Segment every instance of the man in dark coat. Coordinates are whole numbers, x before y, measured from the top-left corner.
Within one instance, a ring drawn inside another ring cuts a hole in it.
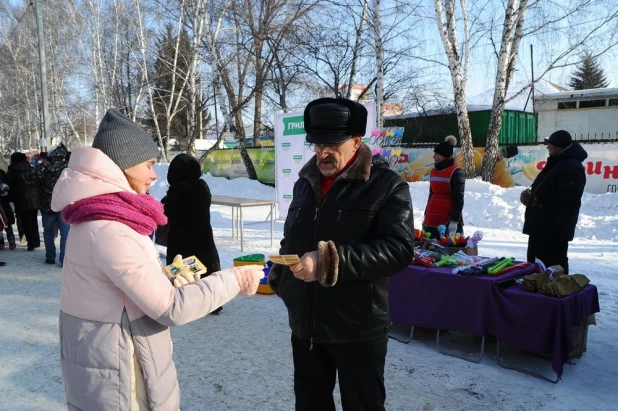
[[[61,172],[68,166],[68,150],[64,144],[61,144],[46,155],[45,160],[36,165],[35,172],[39,185],[39,194],[41,205],[42,222],[44,231],[43,235],[46,253],[45,258],[46,264],[55,264],[56,260],[55,231],[54,227],[57,226],[60,233],[60,246],[59,261],[62,266],[65,253],[65,247],[68,236],[70,225],[63,220],[60,212],[54,212],[51,208],[51,202],[53,189],[60,176]]]
[[[573,240],[586,179],[585,170],[582,162],[589,156],[579,143],[575,142],[567,131],[560,130],[553,133],[546,141],[549,154],[546,165],[538,175],[530,188],[522,196],[522,201],[527,204],[523,232],[529,235],[527,258],[528,262],[534,262],[535,257],[539,258],[546,266],[559,265],[564,268],[565,274],[569,272],[567,252],[569,241]]]
[[[177,254],[187,257],[194,255],[207,267],[207,273],[203,276],[221,270],[218,252],[215,245],[212,227],[210,221],[210,210],[212,197],[207,183],[201,179],[202,174],[198,159],[186,154],[178,154],[171,162],[168,171],[167,179],[170,186],[163,201],[165,214],[168,218],[167,264],[171,263]]]
[[[40,204],[38,189],[38,184],[33,167],[28,163],[26,155],[20,152],[16,152],[11,155],[11,163],[9,166],[7,176],[7,183],[10,187],[9,198],[15,204],[15,212],[20,219],[27,242],[27,247],[28,251],[32,251],[40,246],[40,240],[37,215]]]
[[[404,269],[413,259],[413,213],[408,184],[397,175],[380,156],[372,157],[371,149],[360,140],[366,129],[367,111],[361,104],[341,98],[324,98],[309,103],[304,112],[306,139],[316,153],[303,167],[293,190],[293,197],[286,219],[280,254],[298,254],[300,262],[290,267],[274,264],[269,275],[269,285],[282,299],[288,309],[294,364],[294,386],[297,410],[329,411],[335,409],[332,393],[338,378],[344,411],[383,410],[385,401],[384,370],[390,320],[388,297],[388,278]]]

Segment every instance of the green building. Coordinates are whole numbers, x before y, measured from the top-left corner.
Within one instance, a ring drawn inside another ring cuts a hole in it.
[[[384,127],[404,127],[402,145],[413,145],[425,143],[441,143],[447,135],[454,135],[460,140],[458,130],[457,118],[455,112],[437,112],[433,111],[425,115],[413,114],[385,117]],[[512,110],[504,110],[499,138],[499,145],[511,145],[532,144],[537,142],[537,117],[534,113]],[[491,110],[475,110],[469,106],[469,116],[473,145],[477,147],[484,147],[490,122]]]

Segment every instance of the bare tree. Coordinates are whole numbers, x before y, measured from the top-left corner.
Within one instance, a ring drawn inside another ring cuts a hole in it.
[[[374,17],[373,21],[376,62],[376,104],[377,106],[376,111],[377,119],[376,124],[378,128],[382,128],[383,124],[384,104],[384,69],[382,44],[381,25],[381,19],[380,0],[373,0],[373,13]]]
[[[568,42],[559,52],[557,56],[550,57],[540,75],[531,82],[536,82],[553,69],[574,64],[578,61],[568,62],[569,57],[576,56],[578,51],[594,47],[600,51],[594,55],[600,55],[618,44],[615,31],[615,25],[618,18],[618,6],[613,2],[606,2],[607,9],[600,9],[605,3],[591,0],[578,1],[561,8],[554,14],[548,13],[538,13],[542,16],[526,31],[526,13],[528,9],[540,7],[540,3],[536,2],[529,3],[528,0],[509,0],[505,10],[499,52],[497,52],[497,65],[495,81],[495,89],[490,122],[481,173],[484,181],[493,181],[494,168],[499,159],[498,154],[499,137],[505,104],[525,91],[525,88],[514,93],[509,99],[505,98],[508,87],[515,71],[515,67],[521,39],[525,36],[541,35],[543,30],[548,29],[557,32],[564,32],[568,37]],[[589,15],[594,10],[602,17],[578,28],[574,23],[578,21],[585,15]]]
[[[242,112],[251,98],[251,92],[247,97],[245,86],[248,71],[252,62],[252,54],[246,51],[245,44],[253,44],[244,38],[239,17],[232,12],[229,21],[233,25],[228,28],[223,28],[229,9],[229,4],[219,5],[214,2],[210,4],[209,19],[210,24],[204,34],[203,46],[207,54],[207,58],[215,75],[214,83],[215,87],[215,94],[224,118],[224,129],[231,133],[236,138],[241,156],[250,179],[257,180],[257,174],[247,150]],[[235,68],[235,78],[232,74],[231,68]],[[225,48],[226,43],[230,46]]]
[[[453,88],[454,100],[454,106],[457,117],[464,172],[467,178],[474,178],[475,171],[473,145],[467,108],[466,87],[468,72],[470,51],[469,46],[470,42],[466,4],[464,0],[460,0],[461,13],[463,17],[463,34],[464,38],[461,45],[457,42],[456,7],[456,0],[434,0],[435,13],[441,40],[446,54]],[[463,48],[463,52],[459,51]]]
[[[353,48],[349,79],[347,86],[347,91],[345,96],[348,100],[351,97],[352,89],[356,82],[357,68],[359,62],[362,44],[363,29],[368,16],[368,4],[367,0],[363,0],[361,16],[358,26],[355,31],[355,43]],[[379,11],[379,2],[376,6],[374,3],[374,7]],[[379,34],[380,29],[378,25],[376,32]],[[380,60],[382,57],[382,53],[380,53]],[[382,73],[384,68],[381,65]],[[375,18],[379,21],[379,16]],[[376,52],[376,58],[379,56]],[[380,49],[381,51],[381,44]]]
[[[498,142],[505,102],[505,96],[508,89],[508,85],[515,69],[515,65],[520,43],[524,30],[525,14],[529,0],[509,0],[507,4],[505,13],[500,51],[498,57],[498,64],[496,72],[494,95],[492,106],[492,113],[490,121],[481,173],[484,181],[493,181],[493,172],[498,160]]]

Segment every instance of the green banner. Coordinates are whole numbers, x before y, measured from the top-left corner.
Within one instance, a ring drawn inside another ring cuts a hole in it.
[[[304,127],[304,116],[296,116],[294,117],[288,117],[283,119],[284,128],[283,133],[284,136],[291,135],[302,135],[306,134]]]
[[[248,177],[245,167],[238,149],[226,149],[212,151],[203,163],[203,173],[210,172],[212,176],[231,178],[244,177]],[[264,183],[275,184],[275,152],[274,148],[248,148],[247,151],[253,163],[259,181]]]

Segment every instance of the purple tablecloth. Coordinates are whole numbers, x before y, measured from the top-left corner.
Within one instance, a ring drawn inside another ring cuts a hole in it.
[[[563,365],[568,359],[568,355],[573,349],[572,329],[585,323],[588,316],[600,311],[597,287],[590,284],[579,292],[562,298],[556,298],[537,293],[532,293],[525,291],[518,285],[504,290],[500,299],[496,300],[496,320],[489,324],[488,333],[514,347],[530,352],[541,354],[553,353],[552,360],[552,369],[561,377],[563,370]]]
[[[494,312],[492,301],[499,297],[500,293],[495,286],[493,282],[533,273],[534,266],[514,270],[499,276],[464,276],[452,273],[452,267],[424,267],[416,265],[410,265],[407,269],[390,278],[390,286],[389,297],[392,321],[409,324],[420,327],[427,327],[469,332],[478,335],[487,335],[488,321],[493,320]]]
[[[599,311],[598,297],[596,287],[590,285],[580,292],[561,299],[524,291],[516,285],[500,292],[493,282],[532,273],[535,267],[520,269],[495,277],[482,276],[470,277],[453,274],[451,268],[430,268],[412,265],[405,270],[390,279],[390,308],[393,321],[418,326],[468,332],[477,335],[492,335],[514,347],[539,354],[553,353],[552,368],[561,376],[562,367],[572,349],[571,327],[582,325],[588,316]]]

